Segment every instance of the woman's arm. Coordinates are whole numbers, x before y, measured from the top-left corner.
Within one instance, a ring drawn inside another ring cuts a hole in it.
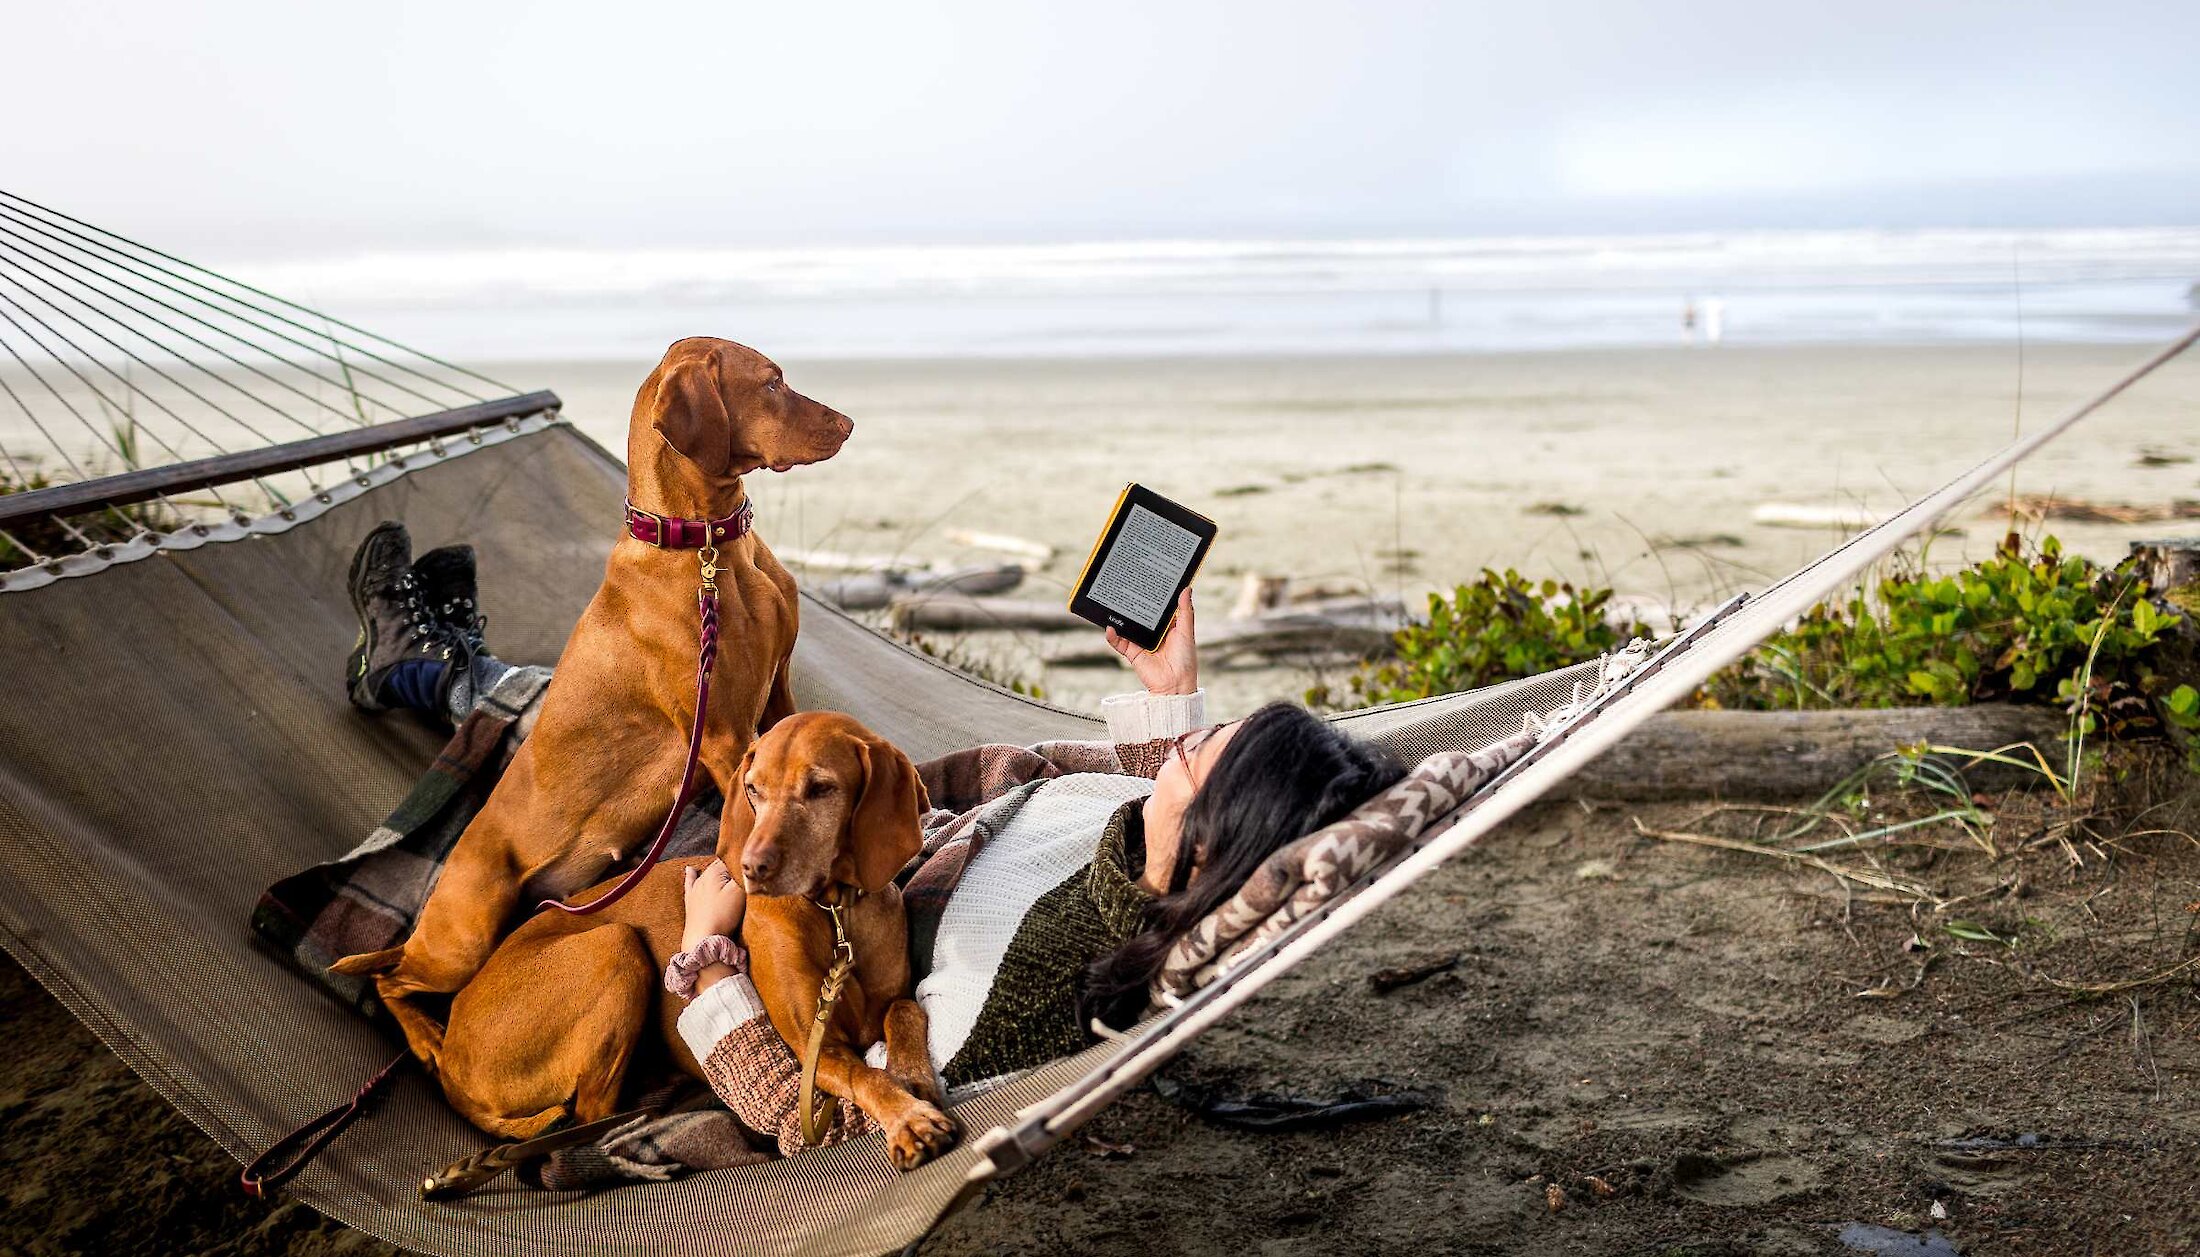
[[[678,1031],[701,1066],[714,1093],[745,1125],[777,1142],[783,1155],[803,1148],[798,1117],[801,1069],[794,1053],[773,1027],[736,948],[733,962],[706,964],[696,973],[693,997],[678,1017]],[[711,936],[736,937],[745,908],[744,888],[719,861],[687,869],[685,876],[686,915],[682,954],[693,954]],[[828,1144],[869,1132],[874,1126],[858,1108],[843,1104],[822,1140]]]
[[[713,1092],[746,1126],[776,1141],[783,1156],[804,1149],[799,1122],[800,1069],[798,1059],[771,1024],[747,974],[735,972],[698,994],[678,1018],[679,1033],[696,1057]],[[853,1104],[841,1104],[821,1142],[827,1145],[864,1134],[875,1128],[869,1117]]]
[[[1155,650],[1148,651],[1121,637],[1112,627],[1104,631],[1109,645],[1130,664],[1144,692],[1112,696],[1102,701],[1102,711],[1125,772],[1151,777],[1159,771],[1170,741],[1207,723],[1203,691],[1199,686],[1194,608],[1189,586],[1180,594],[1176,616],[1168,634]]]

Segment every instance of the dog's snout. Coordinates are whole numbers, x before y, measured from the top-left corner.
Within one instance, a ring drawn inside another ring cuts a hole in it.
[[[782,863],[780,853],[774,848],[757,849],[753,847],[743,853],[742,870],[745,878],[751,887],[759,887],[768,883],[778,871]]]

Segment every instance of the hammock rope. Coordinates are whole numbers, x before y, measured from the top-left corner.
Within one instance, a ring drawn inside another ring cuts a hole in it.
[[[170,263],[261,299],[304,314],[349,331],[403,355],[484,384],[501,393],[518,392],[509,385],[481,373],[209,269],[0,188],[0,202],[94,234],[69,233],[89,242],[99,243],[126,257],[144,256]],[[441,388],[459,388],[400,360],[386,357],[366,344],[344,340],[324,331],[316,334],[336,346],[346,348]],[[149,261],[143,264],[306,332],[315,330],[268,307],[255,306],[207,284]],[[468,392],[470,400],[485,400],[481,395]]]
[[[490,402],[480,386],[513,392],[492,378],[8,192],[0,192],[0,436],[8,487],[18,492],[135,472],[148,452],[172,467],[278,445],[277,431],[311,438]],[[280,474],[248,469],[197,484],[185,498],[171,488],[137,496],[138,510],[109,501],[81,507],[87,514],[11,518],[0,539],[14,554],[0,565],[53,567],[68,556],[134,542],[214,514],[230,524],[249,525],[258,510],[285,511],[302,495],[326,501],[329,466],[293,463]],[[381,460],[403,459],[395,448],[341,451],[341,469],[355,480]],[[440,453],[440,435],[423,438]]]
[[[104,280],[191,323],[249,346],[249,341],[128,282],[104,274],[8,228],[5,214],[0,212],[0,235],[48,258],[48,269],[58,269],[50,263],[58,261],[97,280]],[[270,373],[259,366],[139,308],[132,311],[228,363],[312,405],[325,409],[348,423],[364,423],[363,418]],[[190,363],[216,382],[236,390],[239,394],[310,433],[317,434],[319,430],[265,398],[240,386],[227,377],[192,359]],[[277,362],[303,375],[333,387],[344,388],[341,382],[272,353]],[[74,279],[77,286],[98,290],[81,279]]]
[[[384,411],[401,414],[410,404],[392,404],[358,387],[355,381],[348,383],[315,374],[266,346],[204,317],[215,314],[332,364],[348,367],[351,375],[362,375],[387,385],[426,405],[441,406],[448,403],[401,380],[394,380],[363,366],[349,367],[339,352],[346,347],[361,357],[387,362],[371,350],[336,337],[328,329],[335,322],[321,315],[327,325],[319,332],[278,312],[262,309],[198,281],[111,248],[103,249],[95,238],[58,234],[0,198],[0,221],[21,227],[122,273],[106,276],[110,282],[130,289],[149,300],[159,300],[128,283],[122,276],[150,283],[202,308],[203,313],[180,312],[244,346],[342,390],[362,396]],[[471,389],[450,385],[395,362],[395,368],[469,400],[481,400]],[[327,342],[326,348],[284,332],[278,323],[295,327]],[[158,277],[165,274],[179,279],[200,291],[181,288]],[[20,244],[32,243],[18,234]]]

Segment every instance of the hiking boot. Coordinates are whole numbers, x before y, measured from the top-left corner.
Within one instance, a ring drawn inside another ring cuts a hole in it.
[[[475,550],[469,545],[458,544],[440,547],[423,554],[411,565],[427,610],[435,618],[456,633],[470,655],[485,654],[486,617],[478,610]]]
[[[395,667],[410,660],[429,660],[464,665],[471,658],[463,636],[431,614],[410,561],[410,538],[402,524],[387,520],[376,527],[360,545],[351,566],[347,587],[361,628],[346,670],[349,701],[363,710],[380,711],[391,706],[382,700],[383,683]]]

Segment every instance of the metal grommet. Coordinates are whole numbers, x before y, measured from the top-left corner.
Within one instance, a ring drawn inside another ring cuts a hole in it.
[[[387,465],[403,469],[406,465],[404,456],[396,454],[390,454],[386,460]]]
[[[199,523],[195,523],[190,526],[193,533],[200,537],[205,537],[209,535],[209,530],[206,525]]]
[[[326,491],[321,491],[316,494],[316,499],[321,503],[325,505],[333,505],[333,497]]]
[[[478,426],[468,428],[466,435],[469,443],[477,446],[481,444],[483,439],[483,434],[481,430]]]
[[[281,516],[286,521],[296,522],[297,517],[295,510],[290,508],[285,508],[279,512]]]
[[[429,443],[431,451],[438,457],[445,457],[447,452],[439,435],[431,438]]]
[[[92,551],[93,556],[104,561],[113,558],[113,549],[109,546],[103,545],[96,548]]]
[[[44,571],[57,576],[63,574],[63,569],[61,563],[58,559],[48,559],[40,565]]]
[[[356,483],[362,487],[372,487],[372,481],[369,475],[364,472],[354,478]]]

